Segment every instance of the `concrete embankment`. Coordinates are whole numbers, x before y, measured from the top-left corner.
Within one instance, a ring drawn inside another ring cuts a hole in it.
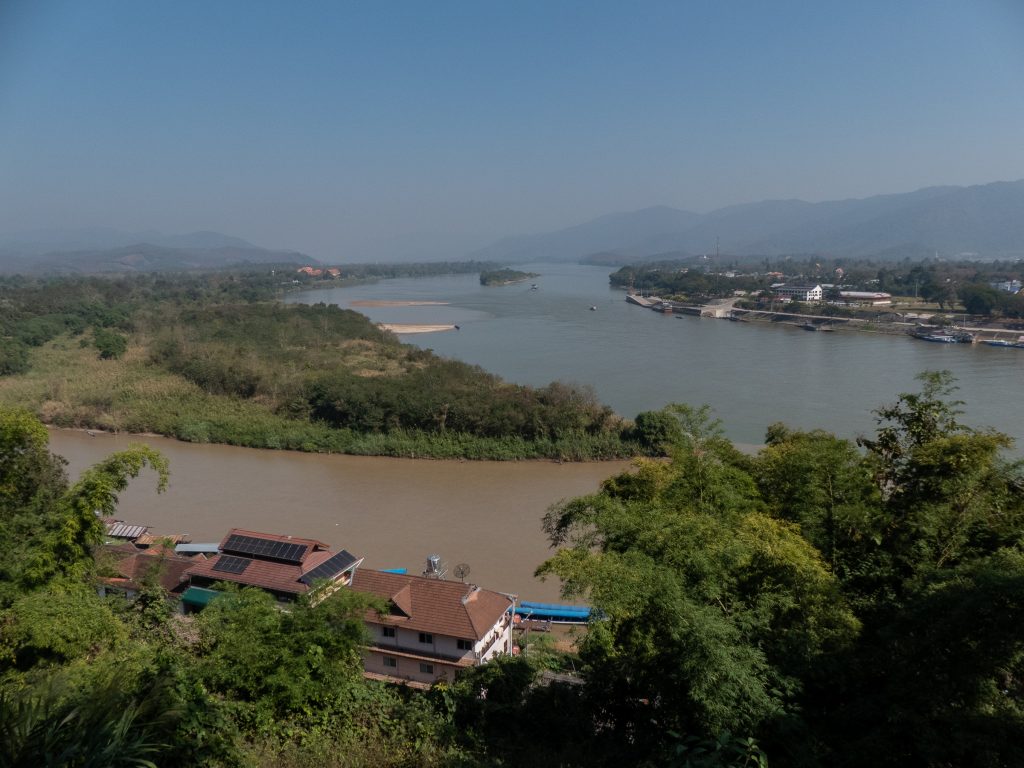
[[[828,331],[849,331],[893,335],[904,335],[923,323],[920,319],[907,320],[883,319],[877,316],[857,317],[794,313],[779,311],[742,309],[733,307],[730,300],[704,305],[688,305],[655,297],[628,295],[627,301],[641,307],[660,312],[671,312],[675,314],[726,319],[742,322],[796,326],[807,330]],[[973,334],[976,341],[995,339],[1015,339],[1022,333],[1019,329],[985,326],[959,326],[958,329]]]
[[[733,309],[731,318],[743,322],[753,322],[765,324],[781,324],[802,327],[813,325],[819,330],[842,331],[850,331],[904,335],[917,324],[916,323],[897,321],[880,321],[876,319],[855,318],[752,310]]]

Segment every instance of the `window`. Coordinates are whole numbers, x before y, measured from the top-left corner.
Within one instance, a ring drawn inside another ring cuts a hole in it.
[[[426,674],[434,674],[434,668],[433,664],[425,663],[420,663],[419,668],[420,672]]]
[[[473,644],[471,640],[457,639],[457,649],[465,651],[469,651],[473,649]]]
[[[386,638],[394,638],[396,635],[396,631],[395,627],[382,627],[382,636]]]
[[[385,656],[383,659],[383,666],[386,668],[397,668],[397,660],[395,657]]]
[[[423,644],[433,644],[433,638],[432,634],[428,633],[421,632],[419,635],[419,642]]]

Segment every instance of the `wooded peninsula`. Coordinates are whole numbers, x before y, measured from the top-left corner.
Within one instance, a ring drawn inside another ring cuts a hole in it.
[[[196,274],[30,279],[16,276],[0,279],[4,302],[0,315],[0,403],[28,408],[46,423],[62,427],[160,434],[187,441],[321,452],[435,458],[584,460],[625,457],[651,450],[634,428],[586,389],[555,382],[541,388],[514,385],[471,365],[443,358],[402,342],[358,313],[333,306],[285,304],[275,300],[282,290],[297,287],[269,268]]]

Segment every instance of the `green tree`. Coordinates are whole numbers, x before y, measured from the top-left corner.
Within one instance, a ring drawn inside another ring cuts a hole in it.
[[[22,589],[41,586],[58,577],[80,578],[93,569],[93,550],[103,541],[104,529],[101,517],[115,513],[119,493],[147,466],[157,471],[157,491],[166,488],[168,472],[165,458],[148,446],[136,445],[112,455],[84,472],[76,483],[69,486],[63,470],[64,462],[48,452],[48,432],[36,418],[24,411],[0,407],[0,534],[0,572],[6,577],[0,581],[0,606],[9,603]]]
[[[790,430],[779,423],[769,427],[765,447],[757,457],[754,471],[761,495],[773,516],[799,525],[802,534],[819,550],[831,569],[845,585],[870,565],[873,548],[885,529],[886,522],[880,508],[881,495],[875,481],[873,468],[855,444],[819,430],[808,432]]]
[[[1007,462],[1000,454],[1012,443],[1006,435],[961,425],[951,375],[941,372],[921,374],[921,392],[901,394],[895,403],[878,410],[879,427],[874,437],[861,439],[877,488],[877,524],[869,537],[848,544],[862,553],[860,568],[842,572],[844,590],[857,607],[863,628],[859,641],[836,655],[830,666],[835,672],[826,685],[822,680],[807,693],[811,725],[827,748],[827,761],[840,765],[1013,765],[1021,762],[1024,704],[1024,643],[1018,631],[1024,571],[1024,476],[1019,462]]]
[[[119,359],[127,351],[127,339],[124,335],[112,330],[105,328],[97,328],[94,332],[94,345],[98,351],[101,359]]]
[[[23,373],[29,369],[29,360],[28,351],[25,345],[21,342],[10,340],[5,340],[0,346],[0,376]]]
[[[342,588],[317,604],[305,597],[285,611],[279,609],[270,593],[250,587],[237,591],[229,591],[214,600],[199,616],[198,675],[207,689],[246,704],[261,727],[270,728],[277,717],[301,717],[308,725],[348,717],[345,704],[362,678],[362,665],[359,650],[365,639],[363,616],[370,603],[366,597]]]
[[[962,287],[959,291],[959,297],[968,313],[978,315],[990,316],[997,313],[1002,304],[1000,292],[986,285],[969,284]]]
[[[581,648],[592,702],[601,702],[594,718],[614,729],[621,738],[654,754],[665,749],[669,732],[711,737],[723,732],[752,733],[795,716],[802,678],[824,654],[853,640],[858,625],[839,594],[838,584],[815,549],[800,534],[797,526],[765,515],[746,462],[724,438],[707,411],[674,406],[683,437],[673,452],[672,464],[659,468],[642,462],[635,474],[647,479],[614,478],[597,494],[557,505],[544,520],[552,543],[563,548],[537,572],[560,577],[565,597],[587,597],[602,620],[593,622]]]
[[[884,505],[885,527],[880,547],[892,558],[894,587],[898,592],[901,581],[953,566],[1005,546],[1016,544],[1024,527],[1024,483],[1019,462],[1007,463],[1000,454],[1012,445],[1010,437],[994,431],[970,429],[958,421],[960,401],[950,399],[956,388],[951,373],[944,371],[921,374],[922,388],[918,393],[902,393],[894,404],[878,410],[879,428],[875,436],[859,441],[868,450]]]
[[[642,412],[637,415],[631,437],[639,442],[644,449],[654,455],[665,455],[671,447],[679,442],[682,437],[681,431],[678,421],[667,408],[657,411],[648,411]]]

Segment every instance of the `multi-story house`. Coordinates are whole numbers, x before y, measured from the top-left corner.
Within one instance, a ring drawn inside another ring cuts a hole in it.
[[[364,667],[369,677],[420,685],[429,685],[440,679],[452,680],[460,669],[481,664],[498,655],[512,652],[513,597],[460,582],[364,569],[355,572],[352,589],[386,599],[388,608],[385,612],[370,611],[365,618],[371,641],[364,651]]]
[[[772,289],[776,297],[803,302],[820,302],[823,297],[823,290],[821,285],[808,286],[792,285],[773,285]]]

